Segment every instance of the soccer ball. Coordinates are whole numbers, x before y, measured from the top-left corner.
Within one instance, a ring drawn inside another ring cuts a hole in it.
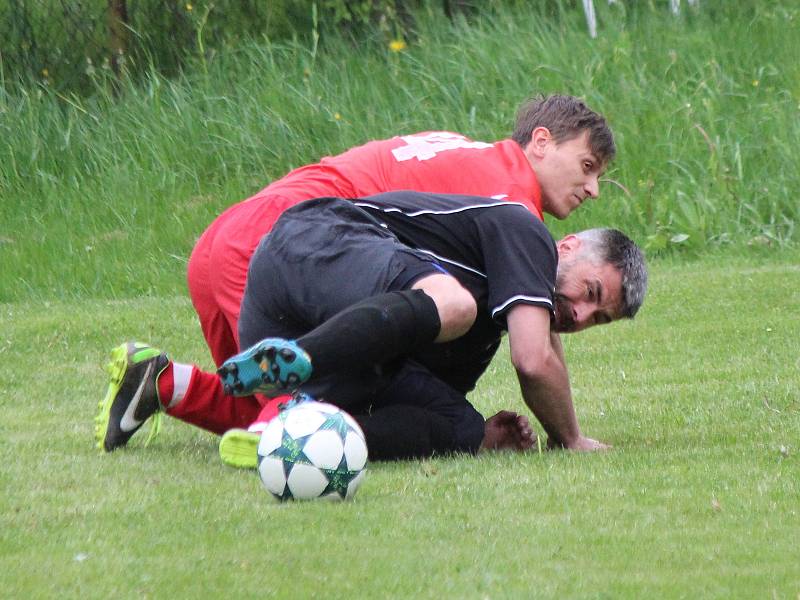
[[[352,498],[364,477],[367,460],[367,448],[363,431],[350,415],[333,405],[314,401],[303,401],[284,410],[272,419],[262,434],[258,447],[258,471],[265,488],[278,500],[327,498],[340,500]]]

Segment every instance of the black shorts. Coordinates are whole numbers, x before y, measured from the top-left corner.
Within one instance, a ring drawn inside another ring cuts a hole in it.
[[[328,198],[304,202],[286,211],[262,240],[251,259],[238,324],[240,347],[245,348],[267,337],[298,338],[343,310],[366,298],[388,292],[408,289],[419,279],[430,274],[446,272],[434,259],[405,245],[370,215],[347,200]],[[374,371],[344,374],[336,377],[336,396],[346,395],[365,399],[386,383],[385,372],[390,375],[395,370],[388,365]],[[311,395],[331,397],[332,384],[325,383],[325,379],[315,382]]]
[[[304,202],[286,211],[260,243],[251,259],[239,319],[240,348],[245,348],[266,337],[296,338],[324,322],[342,310],[366,298],[387,292],[408,289],[419,279],[429,274],[447,272],[431,258],[404,245],[367,213],[346,200],[326,198]]]

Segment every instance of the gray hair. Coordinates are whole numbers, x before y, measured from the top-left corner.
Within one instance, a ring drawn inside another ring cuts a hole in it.
[[[627,318],[633,318],[643,303],[647,287],[648,275],[643,252],[632,240],[619,230],[607,228],[596,228],[583,231],[575,234],[581,241],[583,246],[582,254],[592,261],[610,264],[620,271],[622,278],[622,299],[621,316]]]

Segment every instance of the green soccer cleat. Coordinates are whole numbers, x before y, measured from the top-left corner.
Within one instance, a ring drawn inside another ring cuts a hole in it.
[[[217,372],[220,377],[226,395],[247,396],[257,392],[269,396],[276,396],[292,392],[309,379],[312,371],[311,360],[307,353],[294,342],[280,338],[266,338],[225,361]]]
[[[257,432],[253,432],[243,429],[232,429],[225,432],[220,441],[219,448],[220,457],[223,463],[234,468],[249,469],[256,469],[258,465],[257,449],[260,440],[261,434]]]
[[[232,467],[246,469],[258,469],[258,455],[257,451],[261,436],[261,432],[253,432],[243,429],[235,428],[225,432],[220,441],[219,450],[220,457],[223,463]],[[306,394],[297,392],[289,401],[279,404],[279,411],[283,411],[303,403],[314,402],[313,398]]]
[[[159,350],[141,343],[129,342],[116,347],[111,353],[111,360],[107,367],[110,379],[106,395],[98,404],[99,411],[95,419],[95,438],[97,448],[109,452],[126,445],[128,441],[141,427],[148,418],[153,417],[150,433],[145,443],[147,445],[160,429],[161,405],[158,395],[157,378],[169,364],[167,356]]]

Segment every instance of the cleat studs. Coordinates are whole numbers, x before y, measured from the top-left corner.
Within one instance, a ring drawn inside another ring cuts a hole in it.
[[[280,351],[280,355],[282,359],[289,363],[294,362],[296,358],[296,353],[288,348],[285,348]]]

